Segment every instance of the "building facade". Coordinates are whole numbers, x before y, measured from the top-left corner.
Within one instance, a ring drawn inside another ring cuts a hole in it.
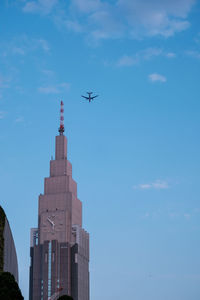
[[[0,272],[9,272],[13,275],[14,275],[16,281],[18,282],[18,264],[16,250],[14,241],[10,226],[8,220],[4,211],[2,207],[0,205]]]
[[[56,138],[55,143],[55,159],[50,161],[50,176],[44,179],[44,194],[40,194],[39,198],[38,219],[38,228],[31,228],[31,241],[30,254],[31,258],[30,273],[30,281],[29,300],[41,300],[56,299],[62,295],[68,295],[72,296],[74,300],[89,300],[89,235],[82,227],[82,204],[77,195],[77,185],[72,176],[72,166],[67,157],[67,139],[64,133],[64,126],[61,119],[61,124],[59,128],[59,134]],[[63,109],[61,104],[61,113]]]

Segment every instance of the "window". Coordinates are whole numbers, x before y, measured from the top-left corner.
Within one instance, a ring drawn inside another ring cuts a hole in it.
[[[52,245],[50,240],[48,250],[48,297],[51,297],[51,263],[52,249]]]

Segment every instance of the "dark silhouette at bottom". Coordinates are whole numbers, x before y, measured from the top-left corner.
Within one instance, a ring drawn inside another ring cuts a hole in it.
[[[67,295],[64,295],[60,297],[59,296],[58,300],[73,300],[73,298],[72,297]]]
[[[18,285],[14,277],[11,273],[7,272],[3,272],[1,273],[0,274],[0,299],[5,300],[23,300],[24,298],[22,295]]]

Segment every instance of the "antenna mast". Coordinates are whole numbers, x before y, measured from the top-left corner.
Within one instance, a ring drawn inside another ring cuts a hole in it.
[[[60,126],[58,132],[59,130],[60,135],[63,135],[64,131],[65,131],[64,126],[64,104],[62,100],[60,104],[61,105],[60,112]]]

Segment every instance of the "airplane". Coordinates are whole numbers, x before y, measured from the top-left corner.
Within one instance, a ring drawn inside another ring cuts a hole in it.
[[[92,92],[87,92],[88,96],[84,96],[82,94],[81,97],[82,97],[89,101],[89,104],[94,98],[98,97],[98,95],[92,96],[90,96],[94,93]]]

